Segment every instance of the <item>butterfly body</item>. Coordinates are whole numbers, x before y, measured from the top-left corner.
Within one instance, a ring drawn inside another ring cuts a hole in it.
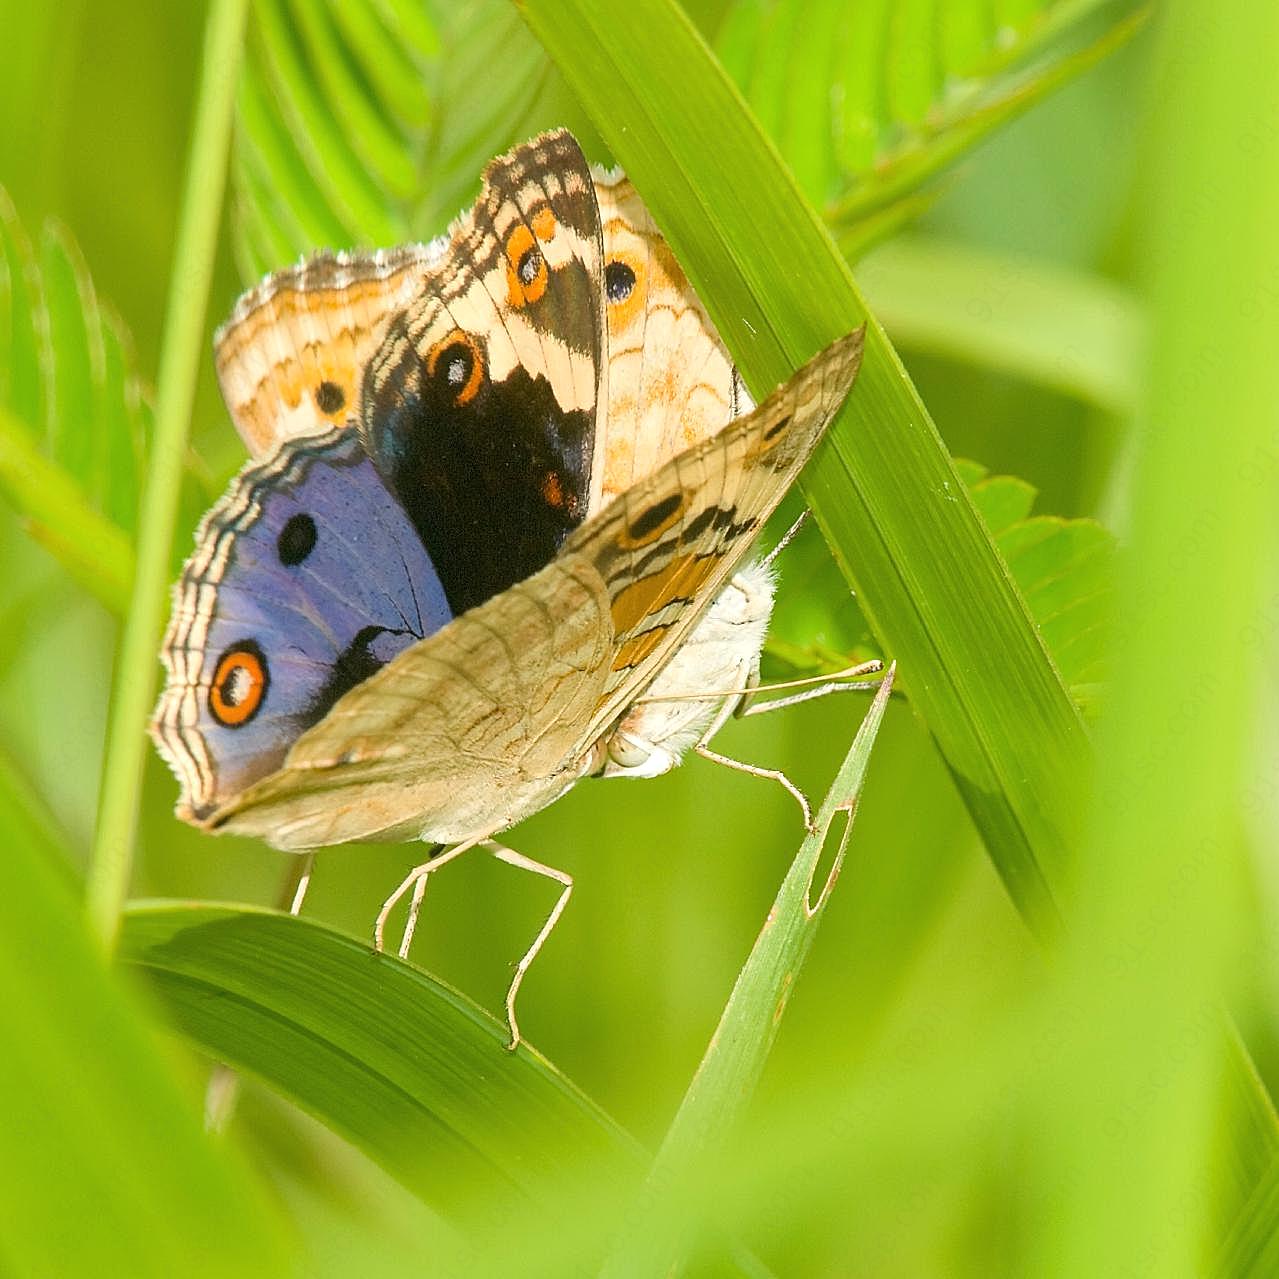
[[[859,367],[860,333],[835,343],[754,411],[705,313],[633,190],[620,176],[592,174],[569,134],[540,137],[491,164],[480,198],[447,243],[355,258],[331,255],[266,281],[243,300],[220,338],[219,372],[235,422],[256,456],[204,522],[178,587],[163,653],[169,676],[151,730],[182,784],[179,815],[212,831],[259,835],[277,848],[297,850],[356,840],[419,838],[462,845],[508,828],[591,774],[651,776],[672,766],[753,683],[772,602],[772,573],[744,561],[762,525],[815,447]]]
[[[736,708],[758,679],[760,657],[772,612],[776,582],[771,566],[756,560],[738,571],[714,600],[705,615],[648,688],[643,698],[626,712],[603,744],[605,759],[599,772],[605,777],[651,778],[677,768],[686,752],[699,744],[719,716]],[[706,696],[717,691],[723,695],[717,699]]]

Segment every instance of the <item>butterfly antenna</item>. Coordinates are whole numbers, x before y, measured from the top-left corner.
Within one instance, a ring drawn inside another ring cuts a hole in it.
[[[762,560],[764,566],[770,566],[777,557],[791,542],[801,530],[811,514],[806,508],[791,525],[779,541]]]

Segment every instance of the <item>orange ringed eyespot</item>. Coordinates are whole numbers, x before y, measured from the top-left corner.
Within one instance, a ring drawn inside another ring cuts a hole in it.
[[[210,688],[208,700],[210,712],[218,723],[228,727],[239,727],[249,722],[261,707],[269,682],[267,661],[259,645],[251,640],[244,640],[226,650],[218,661]]]
[[[536,303],[545,293],[549,280],[546,262],[538,247],[533,233],[527,225],[521,222],[514,227],[506,242],[508,301],[512,307],[518,309],[528,304]]]
[[[484,367],[483,354],[476,339],[461,329],[455,329],[429,349],[426,361],[426,372],[431,379],[441,375],[453,393],[455,405],[464,405],[474,398],[484,380]]]

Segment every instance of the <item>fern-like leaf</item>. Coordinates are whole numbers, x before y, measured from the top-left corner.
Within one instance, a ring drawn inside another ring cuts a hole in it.
[[[1145,11],[1105,0],[1032,0],[1016,5],[992,5],[986,0],[869,0],[852,10],[840,0],[820,0],[804,5],[766,0],[735,0],[715,39],[717,52],[790,165],[806,194],[824,213],[848,255],[854,257],[917,213],[928,202],[920,187],[978,141],[1096,62],[1135,30]]]
[[[1104,681],[1114,582],[1115,538],[1095,520],[1031,514],[1038,491],[1025,480],[1010,475],[990,476],[982,465],[960,458],[955,465],[1019,587],[1047,647],[1077,702],[1085,709],[1092,709],[1094,686]],[[797,542],[781,561],[783,588],[767,650],[770,656],[793,670],[805,673],[836,670],[875,654],[869,627],[817,535],[809,535]]]
[[[264,0],[256,9],[239,95],[234,163],[237,261],[247,282],[314,249],[387,245],[437,234],[473,193],[485,161],[537,127],[538,105],[553,74],[547,59],[512,7],[499,0],[436,9],[396,0]]]
[[[133,566],[132,542],[151,418],[149,391],[137,372],[129,333],[111,309],[100,302],[83,258],[70,234],[57,223],[47,224],[33,244],[5,192],[0,188],[0,486],[31,531],[79,582],[117,613],[126,607]],[[208,490],[192,477],[184,494],[185,513],[192,521],[207,502]]]

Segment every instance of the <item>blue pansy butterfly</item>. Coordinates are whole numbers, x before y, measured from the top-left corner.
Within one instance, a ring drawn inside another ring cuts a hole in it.
[[[441,242],[364,255],[320,255],[246,293],[217,338],[218,373],[232,417],[254,456],[202,523],[178,585],[161,655],[169,676],[152,721],[152,736],[182,785],[177,815],[210,831],[257,834],[279,849],[304,850],[353,840],[422,839],[449,849],[413,871],[382,911],[413,889],[405,952],[428,872],[478,843],[563,885],[555,911],[519,967],[506,1004],[515,1043],[514,997],[525,968],[565,905],[571,880],[490,840],[591,774],[654,776],[706,741],[754,685],[773,596],[772,572],[749,549],[845,398],[860,363],[861,331],[832,344],[754,410],[705,312],[629,183],[619,174],[593,173],[566,130],[538,137],[489,164],[478,201]]]

